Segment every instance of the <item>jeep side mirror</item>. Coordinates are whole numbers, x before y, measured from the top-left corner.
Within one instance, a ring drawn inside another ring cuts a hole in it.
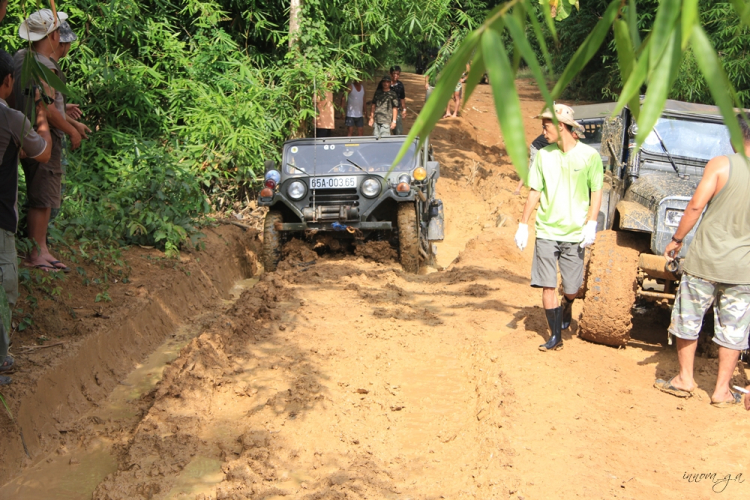
[[[274,160],[265,160],[264,163],[264,172],[268,172],[269,170],[273,170],[276,168],[276,164]]]

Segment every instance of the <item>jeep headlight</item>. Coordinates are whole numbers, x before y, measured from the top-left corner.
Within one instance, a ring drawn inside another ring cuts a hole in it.
[[[287,189],[287,193],[290,198],[294,200],[300,200],[305,196],[306,192],[306,186],[303,182],[299,181],[294,181],[289,184]]]
[[[679,224],[684,213],[682,210],[672,209],[667,209],[665,215],[665,225],[671,227],[675,227],[679,226]]]
[[[376,179],[372,178],[368,178],[362,183],[361,187],[361,191],[363,195],[367,198],[374,198],[380,194],[381,188],[381,183]]]

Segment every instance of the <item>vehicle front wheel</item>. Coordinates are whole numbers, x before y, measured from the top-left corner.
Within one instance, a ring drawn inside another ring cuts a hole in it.
[[[404,270],[410,273],[417,273],[419,270],[419,227],[417,217],[416,206],[412,203],[400,203],[398,206],[397,218],[400,261]]]
[[[276,270],[277,266],[281,259],[282,233],[276,226],[284,221],[280,212],[271,209],[266,215],[264,222],[263,257],[263,263],[266,272],[272,272]]]
[[[633,235],[624,232],[607,230],[599,232],[590,257],[586,285],[586,292],[580,324],[580,337],[595,342],[612,346],[623,346],[629,342],[632,323],[632,308],[636,295],[639,252],[638,243]]]

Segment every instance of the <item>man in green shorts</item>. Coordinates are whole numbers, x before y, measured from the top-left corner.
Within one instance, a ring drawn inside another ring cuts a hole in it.
[[[531,275],[531,286],[543,289],[542,302],[551,332],[548,342],[539,346],[542,351],[562,349],[562,330],[568,328],[572,320],[572,305],[583,282],[584,249],[594,243],[597,229],[597,218],[601,204],[603,179],[603,167],[600,155],[595,149],[579,141],[583,134],[583,126],[575,121],[573,110],[567,106],[556,103],[554,110],[559,125],[554,125],[552,112],[547,109],[536,117],[542,119],[544,136],[550,144],[539,151],[529,172],[528,185],[530,191],[515,238],[518,247],[522,252],[528,243],[528,221],[535,207],[540,203],[535,222],[536,240]],[[564,304],[560,306],[557,295],[557,271],[559,265],[564,294]]]
[[[713,341],[719,345],[719,363],[716,383],[711,399],[711,405],[718,407],[741,405],[741,394],[731,391],[730,382],[741,351],[748,348],[748,331],[750,327],[750,183],[750,163],[745,156],[750,156],[750,124],[739,114],[738,119],[743,135],[745,157],[741,154],[714,157],[706,164],[701,181],[688,205],[671,241],[665,251],[665,257],[672,261],[679,254],[683,240],[704,214],[687,254],[668,332],[677,338],[677,352],[681,372],[670,380],[658,379],[654,386],[663,391],[681,397],[690,397],[697,386],[693,377],[693,364],[704,314],[713,305],[715,324]]]

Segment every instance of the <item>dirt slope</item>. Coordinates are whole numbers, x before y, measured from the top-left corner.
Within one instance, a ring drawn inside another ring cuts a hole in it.
[[[350,255],[325,255],[309,265],[311,250],[298,245],[278,268],[231,303],[219,304],[191,324],[198,334],[166,368],[159,386],[132,394],[119,413],[103,408],[67,426],[67,445],[54,456],[76,457],[75,447],[94,451],[104,448],[117,459],[117,470],[96,486],[94,499],[265,499],[288,498],[315,499],[423,499],[712,498],[723,486],[726,499],[747,495],[748,483],[687,482],[686,473],[746,474],[747,464],[745,412],[710,408],[708,396],[716,370],[716,360],[697,359],[698,395],[683,401],[652,389],[654,377],[670,376],[676,369],[674,350],[665,346],[668,315],[655,309],[636,319],[631,346],[619,350],[579,340],[572,331],[564,333],[565,350],[545,354],[536,349],[548,335],[539,293],[528,286],[531,250],[519,253],[512,241],[524,199],[511,194],[517,181],[504,156],[488,88],[482,85],[462,118],[441,122],[432,138],[444,171],[438,188],[446,206],[446,240],[439,248],[439,262],[447,270],[420,275],[404,275],[397,263]],[[536,136],[539,97],[520,81],[528,140]],[[409,107],[419,111],[423,97],[420,77],[405,75]],[[31,468],[23,480],[0,489],[0,493],[29,491]],[[68,470],[81,466],[71,458]],[[736,381],[746,379],[742,366]]]

